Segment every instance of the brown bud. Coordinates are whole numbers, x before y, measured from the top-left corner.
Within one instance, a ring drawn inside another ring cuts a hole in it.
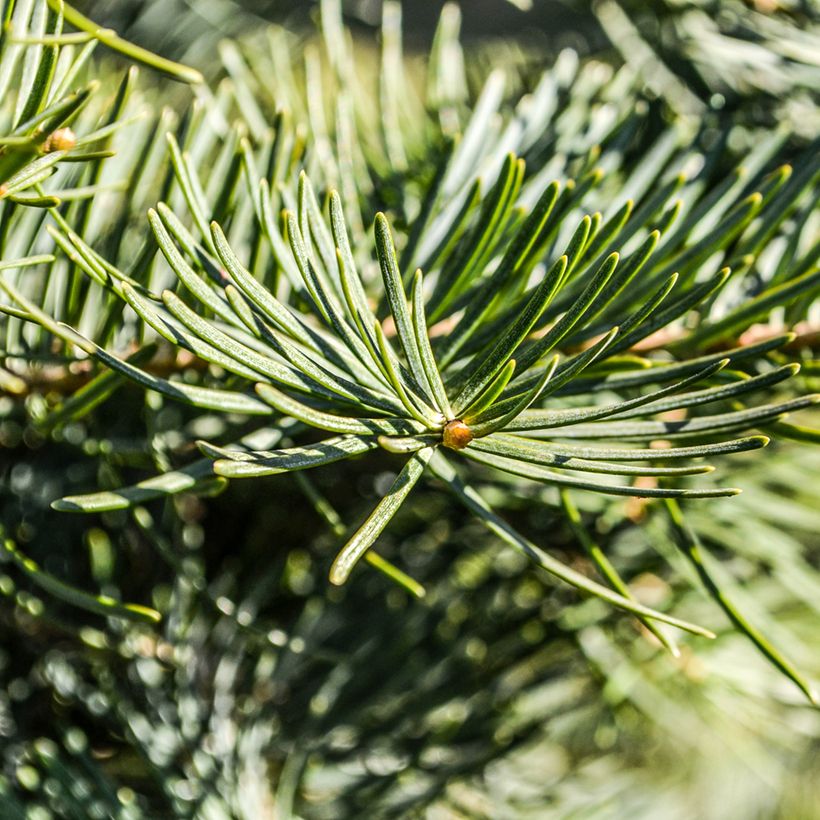
[[[473,435],[467,424],[460,420],[456,419],[448,422],[444,427],[442,440],[444,445],[449,448],[458,450],[463,449],[468,446],[473,439]]]
[[[45,153],[50,153],[56,151],[68,151],[75,147],[76,143],[76,136],[71,128],[65,127],[56,130],[49,135],[43,144],[42,149]]]

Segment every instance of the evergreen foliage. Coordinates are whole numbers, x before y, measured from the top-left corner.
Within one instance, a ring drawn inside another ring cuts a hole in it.
[[[606,1],[594,10],[614,48],[594,58],[563,50],[551,60],[514,43],[463,53],[456,5],[444,7],[426,66],[403,54],[401,4],[384,2],[378,50],[351,37],[338,0],[324,0],[312,37],[275,26],[219,44],[219,63],[198,71],[145,50],[56,0],[6,0],[0,65],[0,353],[0,446],[5,451],[0,498],[5,559],[3,621],[25,655],[0,662],[10,696],[0,702],[0,736],[11,738],[0,788],[12,816],[29,817],[31,801],[58,817],[419,816],[531,816],[551,800],[560,816],[597,809],[610,787],[625,810],[648,813],[661,796],[613,773],[589,787],[590,737],[605,773],[622,747],[652,736],[670,761],[679,760],[669,728],[681,697],[699,700],[679,727],[685,749],[700,742],[699,727],[753,689],[760,710],[806,714],[807,747],[819,737],[808,677],[820,673],[811,630],[818,602],[815,418],[820,173],[816,98],[816,16],[798,6],[767,15],[737,2],[707,25],[709,4],[654,4],[658,42],[641,34],[643,10]],[[712,47],[760,22],[760,49],[780,67],[769,78],[753,71],[743,48]],[[736,673],[734,632],[746,636],[776,672],[758,666],[749,683]],[[507,791],[496,783],[520,758],[555,774],[550,785],[517,773]],[[785,762],[764,798],[776,801],[788,787]],[[56,724],[41,727],[33,712],[52,697]],[[713,679],[686,687],[706,663]],[[602,601],[637,618],[620,621]],[[808,700],[790,704],[794,684]]]

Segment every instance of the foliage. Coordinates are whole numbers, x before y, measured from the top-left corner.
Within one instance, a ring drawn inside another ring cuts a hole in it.
[[[787,631],[766,612],[816,611],[810,445],[818,431],[785,415],[811,407],[818,289],[818,147],[800,121],[812,68],[779,74],[795,107],[745,80],[746,62],[720,73],[726,83],[755,101],[733,112],[694,97],[631,46],[628,10],[605,3],[595,11],[627,59],[613,64],[563,51],[542,74],[532,54],[497,64],[487,76],[460,48],[458,8],[444,9],[425,72],[402,54],[400,5],[384,3],[380,51],[354,47],[335,1],[323,2],[315,40],[275,27],[219,47],[221,67],[204,86],[197,72],[144,51],[59,3],[18,2],[5,4],[6,31],[0,61],[4,132],[0,157],[4,405],[0,444],[13,455],[2,496],[10,622],[43,649],[19,702],[54,693],[64,705],[53,739],[23,744],[6,757],[20,785],[8,804],[26,816],[20,789],[34,792],[60,816],[83,816],[88,793],[96,816],[386,816],[422,812],[427,805],[480,816],[510,816],[553,800],[566,812],[592,808],[582,765],[592,737],[601,751],[645,731],[669,742],[670,689],[691,695],[692,663],[710,663],[715,676],[693,708],[693,727],[732,698],[731,649],[679,646],[664,623],[706,637],[722,630],[713,610],[680,579],[692,572],[731,623],[810,698],[812,689],[797,666],[818,671],[803,620]],[[195,86],[193,90],[101,63],[99,78],[73,92],[99,43]],[[546,755],[555,787],[521,781],[506,794],[492,784],[519,757]],[[529,570],[519,556],[593,597],[582,602]],[[595,598],[637,615],[642,637],[634,638]],[[88,751],[88,734],[113,745],[112,764],[101,766]],[[360,558],[371,565],[340,591],[324,586],[318,567],[343,584]],[[769,710],[774,679],[761,670],[751,687]],[[682,71],[710,76],[689,47]],[[748,496],[711,476],[711,458]],[[225,479],[276,475],[250,490]],[[719,551],[745,591],[704,550]],[[110,618],[101,630],[76,608]],[[799,41],[788,14],[774,22]],[[70,559],[85,542],[88,562]]]

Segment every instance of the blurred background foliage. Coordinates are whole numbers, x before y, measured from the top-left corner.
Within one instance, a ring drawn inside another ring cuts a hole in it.
[[[679,659],[664,652],[637,621],[555,584],[486,531],[431,482],[394,520],[379,548],[427,588],[421,602],[368,568],[342,588],[329,588],[325,575],[346,527],[362,518],[393,479],[395,462],[387,453],[316,472],[308,488],[297,474],[214,487],[88,517],[57,513],[50,502],[78,491],[119,487],[171,466],[193,439],[242,432],[242,422],[179,405],[116,380],[102,402],[61,421],[56,402],[88,383],[88,368],[62,360],[48,335],[10,320],[3,328],[0,410],[0,518],[4,533],[46,572],[74,587],[155,607],[164,617],[159,626],[94,616],[47,593],[10,559],[0,569],[0,817],[17,818],[509,817],[820,818],[820,713],[731,626],[673,547],[662,508],[634,500],[579,499],[586,522],[641,601],[714,628],[717,640],[683,637]],[[492,67],[504,67],[509,108],[549,67],[558,84],[554,174],[576,167],[602,141],[601,162],[613,175],[584,207],[591,211],[611,204],[637,158],[694,162],[697,196],[710,193],[743,160],[753,176],[798,156],[817,167],[820,18],[812,2],[537,2],[477,2],[463,5],[462,35],[471,102]],[[820,465],[810,445],[780,440],[763,453],[732,456],[722,463],[722,477],[745,494],[686,507],[687,521],[714,558],[713,571],[744,610],[812,680],[820,679],[817,627],[820,610]],[[157,133],[173,130],[196,158],[209,200],[226,214],[242,210],[235,132],[208,123],[213,99],[144,69],[118,116],[142,116],[113,139],[117,154],[95,170],[63,170],[63,190],[94,184],[109,207],[85,208],[83,195],[67,200],[66,218],[103,257],[163,280],[143,214],[161,198],[180,204]],[[227,121],[238,111],[261,140],[288,88],[297,121],[302,87],[288,78],[316,44],[317,7],[310,3],[115,0],[77,6],[135,42],[202,70]],[[549,490],[486,476],[480,487],[498,512],[575,568],[594,571]],[[442,149],[425,131],[409,169],[371,162],[372,186],[362,202],[363,216],[385,206],[410,210]],[[43,302],[65,304],[65,318],[104,343],[140,339],[140,324],[89,287],[66,297],[45,294]],[[779,256],[808,254],[818,236],[816,189],[811,186],[747,283],[776,275]],[[123,62],[98,49],[83,70],[105,84],[71,126],[91,135],[109,119]],[[47,211],[2,203],[3,260],[49,250],[36,242]],[[403,8],[410,76],[419,83],[442,4],[418,2]],[[344,3],[363,75],[378,62],[381,3]],[[816,335],[817,307],[806,299],[769,319]],[[612,138],[613,112],[636,111],[641,122],[622,144]],[[817,370],[810,345],[789,355],[803,360],[802,388],[816,390]],[[19,370],[21,346],[37,367]],[[70,282],[71,260],[61,261],[63,281]]]

